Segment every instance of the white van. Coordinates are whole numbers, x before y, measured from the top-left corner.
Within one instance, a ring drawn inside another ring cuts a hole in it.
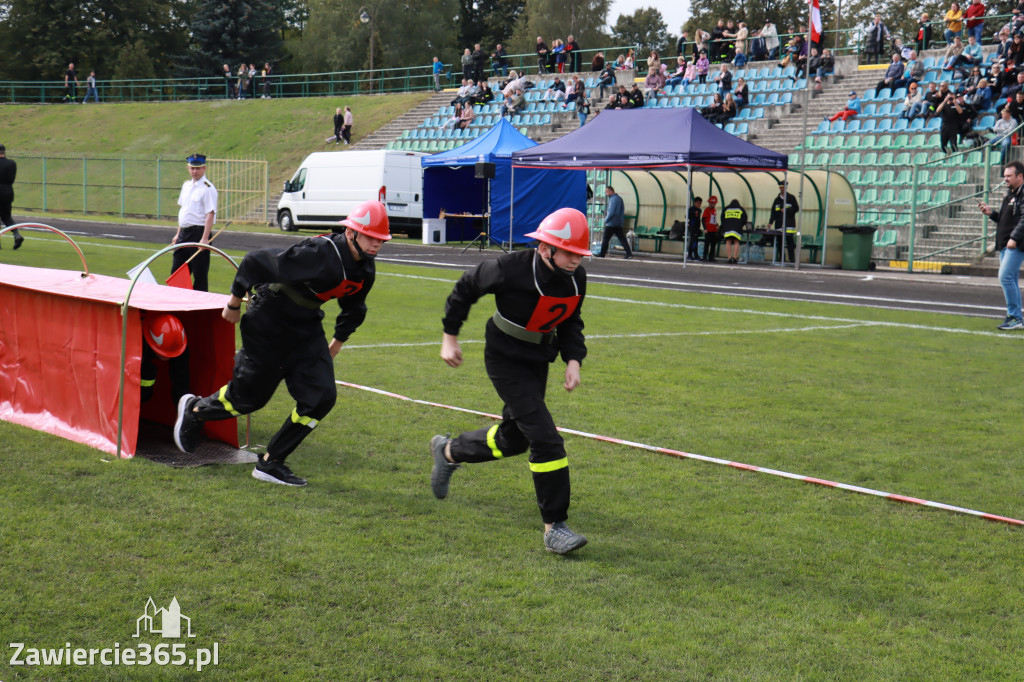
[[[422,171],[420,159],[425,153],[387,150],[357,151],[316,152],[307,156],[291,179],[285,182],[277,210],[277,223],[282,231],[294,231],[303,227],[323,227],[338,228],[337,223],[363,201],[376,198],[386,205],[392,231],[406,233],[412,238],[422,235]]]

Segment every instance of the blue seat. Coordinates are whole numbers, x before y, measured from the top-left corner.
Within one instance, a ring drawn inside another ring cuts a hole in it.
[[[765,112],[765,108],[761,107],[757,107],[754,111],[750,118],[753,120],[757,120],[765,118],[766,114]]]
[[[767,100],[767,95],[763,92],[756,94],[750,103],[754,106],[764,105]]]
[[[876,105],[875,115],[879,117],[885,117],[891,114],[892,105],[888,102],[881,102]]]
[[[844,133],[859,132],[861,128],[862,122],[856,118],[849,120],[846,124]]]
[[[890,100],[901,101],[906,98],[907,94],[907,89],[904,87],[900,87],[891,92],[891,94],[889,97]]]
[[[918,117],[911,121],[907,131],[912,132],[924,130],[926,121],[922,118]]]
[[[749,127],[746,122],[742,122],[735,125],[734,130],[734,135],[744,135],[748,134]]]
[[[927,131],[936,131],[940,130],[941,126],[941,117],[934,117],[927,122],[924,129]]]
[[[990,128],[994,125],[996,120],[994,115],[985,115],[975,124],[974,129],[977,130]]]
[[[828,121],[821,121],[814,132],[814,134],[824,134],[829,132],[830,124]]]
[[[891,131],[893,124],[893,120],[890,118],[883,118],[878,120],[876,127],[876,131]]]
[[[876,130],[876,126],[877,124],[875,119],[868,119],[862,122],[860,132],[863,133],[872,132]]]
[[[868,89],[861,97],[862,102],[871,102],[876,100],[876,93],[874,89]]]
[[[791,104],[793,99],[793,93],[791,92],[780,93],[779,97],[778,104],[782,105]]]
[[[860,112],[859,117],[866,118],[872,117],[876,115],[876,105],[873,103],[863,104],[861,114]]]
[[[907,119],[900,118],[895,121],[892,129],[894,132],[899,131],[905,131],[909,128],[909,123]]]
[[[724,127],[724,131],[731,134],[734,134],[736,124],[732,122],[728,122]]]
[[[831,122],[828,132],[830,134],[835,134],[844,132],[846,127],[846,122],[842,120],[838,120]]]

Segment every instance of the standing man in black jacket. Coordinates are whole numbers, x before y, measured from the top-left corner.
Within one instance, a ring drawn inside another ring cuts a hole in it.
[[[447,497],[451,475],[463,463],[489,462],[530,451],[529,463],[544,527],[545,549],[562,555],[584,546],[588,540],[566,526],[570,497],[569,469],[564,442],[544,401],[549,365],[560,355],[566,363],[564,389],[572,392],[580,383],[580,366],[587,353],[580,310],[586,293],[586,277],[580,258],[590,255],[587,219],[580,211],[564,207],[547,216],[535,231],[526,235],[541,242],[536,249],[516,251],[482,263],[460,277],[446,303],[441,358],[451,367],[459,367],[464,360],[457,336],[473,305],[486,294],[494,294],[497,311],[486,324],[484,357],[487,374],[504,404],[501,423],[464,433],[453,440],[439,434],[429,441],[433,464],[431,483],[433,494],[440,499]]]
[[[6,147],[0,143],[0,224],[6,227],[16,224],[12,216],[12,208],[14,196],[13,185],[16,178],[17,167],[16,162],[6,157]],[[14,237],[14,250],[20,248],[25,238],[16,230],[11,230]]]
[[[173,440],[182,452],[194,452],[205,422],[230,419],[258,410],[268,402],[283,379],[297,404],[270,442],[251,475],[258,480],[292,486],[304,486],[306,481],[293,473],[284,461],[331,410],[337,400],[333,361],[351,334],[362,324],[366,315],[366,298],[375,281],[374,258],[385,241],[391,239],[385,205],[372,199],[361,204],[341,223],[346,226],[345,234],[330,234],[306,239],[284,250],[266,249],[249,252],[242,260],[231,286],[231,295],[221,315],[228,322],[241,324],[242,347],[236,355],[232,380],[218,392],[203,398],[188,393],[180,398]],[[340,309],[330,343],[324,338],[322,304],[337,298]],[[244,317],[240,311],[242,300],[248,291],[254,291]]]
[[[997,328],[1001,330],[1024,330],[1024,318],[1022,318],[1021,297],[1019,285],[1019,272],[1024,259],[1024,192],[1024,164],[1018,161],[1014,161],[1004,167],[1003,177],[1007,187],[1007,191],[999,210],[994,210],[985,203],[979,201],[979,209],[997,224],[995,245],[1000,255],[999,280],[1003,289],[1007,312],[1004,322]]]
[[[770,219],[773,229],[785,234],[785,240],[788,257],[790,262],[795,262],[795,249],[796,215],[799,211],[799,207],[795,197],[787,191],[787,186],[785,180],[779,182],[780,195],[775,198],[770,211]],[[779,236],[775,236],[775,260],[781,260],[781,241]]]

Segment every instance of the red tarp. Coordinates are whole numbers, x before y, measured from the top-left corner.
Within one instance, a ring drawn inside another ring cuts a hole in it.
[[[119,389],[121,374],[121,308],[131,280],[77,272],[0,264],[0,419],[57,435],[111,453],[116,452]],[[172,312],[182,320],[189,341],[191,390],[198,395],[212,394],[231,379],[235,341],[234,327],[219,316],[228,296],[139,282],[133,289],[128,311],[123,422],[121,446],[123,456],[135,455],[140,413],[139,390],[142,341],[140,311]],[[144,417],[165,424],[174,423],[175,407],[171,402],[166,369],[161,362],[156,393],[143,408]],[[237,425],[234,419],[207,424],[206,436],[237,446]]]

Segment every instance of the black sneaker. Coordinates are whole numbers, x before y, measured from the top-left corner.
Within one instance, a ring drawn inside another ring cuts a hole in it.
[[[263,481],[273,483],[298,487],[305,486],[308,481],[294,474],[286,464],[282,462],[271,460],[265,460],[260,458],[257,462],[252,474],[253,478]]]
[[[13,249],[15,250],[19,249],[24,241],[24,237],[20,233],[16,232],[14,234],[14,242]]]
[[[201,399],[193,394],[185,394],[179,400],[177,410],[177,417],[173,431],[174,441],[179,450],[185,453],[194,453],[202,432],[203,424],[194,414],[192,408]]]

